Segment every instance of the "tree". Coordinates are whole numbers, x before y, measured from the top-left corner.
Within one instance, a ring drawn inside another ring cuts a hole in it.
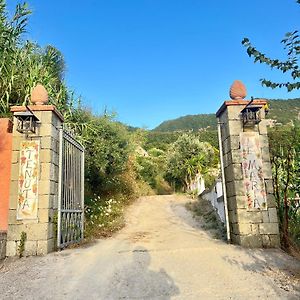
[[[286,126],[274,129],[269,132],[270,149],[270,153],[272,165],[273,177],[274,192],[277,204],[280,228],[281,228],[283,246],[287,249],[291,243],[290,238],[300,246],[300,203],[299,203],[300,187],[300,128],[296,126],[286,125]]]
[[[247,37],[243,39],[242,44],[247,48],[247,52],[249,56],[254,58],[254,63],[259,62],[267,65],[271,67],[279,70],[284,73],[289,73],[293,81],[283,82],[274,82],[265,78],[261,79],[261,82],[263,86],[274,88],[280,88],[285,87],[289,91],[300,89],[300,73],[298,61],[300,53],[300,40],[299,35],[297,29],[293,32],[286,33],[285,37],[281,42],[284,46],[284,48],[287,52],[287,58],[285,61],[281,61],[278,59],[274,59],[270,58],[260,51],[255,48]],[[300,4],[300,0],[296,2]]]
[[[177,141],[174,143],[169,151],[168,157],[166,177],[169,182],[177,182],[177,185],[184,187],[185,190],[190,190],[191,185],[194,181],[198,175],[208,176],[210,175],[209,171],[213,168],[217,166],[218,160],[217,150],[210,145],[210,144],[206,142],[202,142],[197,138],[191,135],[185,134],[179,137]]]
[[[31,91],[39,83],[44,85],[49,95],[50,103],[54,104],[63,112],[67,110],[67,105],[70,99],[70,95],[64,82],[64,74],[65,66],[64,59],[60,51],[54,47],[49,45],[44,48],[35,43],[28,41],[23,41],[23,34],[25,33],[28,22],[28,18],[31,13],[26,3],[17,5],[14,15],[10,20],[6,11],[6,5],[4,0],[0,0],[0,101],[0,115],[8,115],[10,112],[10,106],[15,105],[24,105],[29,104]]]

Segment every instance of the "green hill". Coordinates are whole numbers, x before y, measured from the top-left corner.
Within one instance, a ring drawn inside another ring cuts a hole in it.
[[[217,124],[215,114],[197,114],[195,115],[189,115],[166,121],[163,122],[153,130],[163,132],[185,131],[189,131],[191,130],[196,131],[206,129],[210,130],[216,129]],[[295,99],[286,99],[288,100],[276,99],[268,100],[270,111],[267,117],[275,120],[279,123],[286,124],[292,120],[300,120],[300,97]]]
[[[189,115],[177,118],[178,119],[169,120],[165,121],[155,128],[154,131],[160,131],[164,132],[173,131],[181,131],[194,130],[196,131],[200,129],[216,129],[216,121],[215,114],[199,114],[195,115]]]

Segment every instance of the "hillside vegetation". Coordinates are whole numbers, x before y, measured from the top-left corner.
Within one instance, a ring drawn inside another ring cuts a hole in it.
[[[170,120],[165,121],[155,128],[154,131],[166,132],[183,131],[188,131],[190,130],[197,131],[201,129],[216,129],[217,123],[216,119],[215,114],[198,114],[194,115],[189,115]],[[275,119],[279,123],[286,124],[292,120],[300,120],[300,97],[295,99],[290,99],[284,100],[280,99],[268,100],[270,111],[267,118],[271,119]]]

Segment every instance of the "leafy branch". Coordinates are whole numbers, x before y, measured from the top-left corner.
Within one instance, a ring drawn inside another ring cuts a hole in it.
[[[281,61],[278,59],[274,59],[270,58],[260,51],[255,48],[247,37],[243,39],[242,43],[247,49],[247,53],[249,56],[254,58],[254,63],[259,62],[267,65],[271,67],[272,69],[275,68],[279,70],[283,73],[289,72],[292,78],[295,82],[274,82],[270,80],[264,78],[260,80],[263,86],[274,88],[280,88],[285,87],[289,91],[296,89],[300,89],[300,74],[298,62],[300,51],[300,40],[297,29],[296,31],[286,33],[285,38],[281,42],[284,46],[284,48],[287,52],[287,58],[285,61]]]

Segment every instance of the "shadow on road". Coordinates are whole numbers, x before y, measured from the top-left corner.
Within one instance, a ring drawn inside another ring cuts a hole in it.
[[[133,255],[133,259],[131,264],[127,265],[117,272],[112,279],[109,299],[162,299],[166,300],[180,293],[179,289],[175,284],[173,280],[164,269],[161,269],[157,272],[149,269],[151,258],[149,251],[143,247],[137,247],[132,251]]]
[[[270,249],[262,249],[264,250],[256,249],[246,249],[248,250],[242,249],[242,251],[246,251],[250,259],[248,262],[244,262],[237,258],[237,259],[227,256],[222,257],[226,262],[232,265],[236,265],[246,271],[258,273],[268,277],[272,278],[278,288],[287,292],[295,292],[295,298],[291,297],[290,299],[300,299],[300,264],[297,260],[278,250]]]

